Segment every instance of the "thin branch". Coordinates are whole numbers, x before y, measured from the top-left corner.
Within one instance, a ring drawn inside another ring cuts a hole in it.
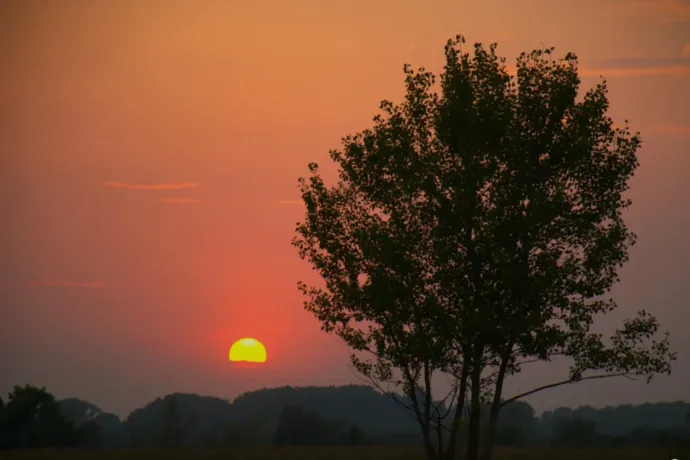
[[[516,362],[515,364],[519,366],[523,365],[528,364],[539,362],[544,362],[544,360],[538,358],[534,358],[536,359],[533,359],[521,361]]]
[[[562,381],[550,384],[544,385],[534,389],[517,395],[505,400],[501,403],[501,407],[502,407],[508,404],[526,396],[548,389],[553,388],[564,385],[569,384],[580,382],[586,380],[601,379],[613,377],[629,376],[629,373],[622,373],[606,374],[602,374],[584,377],[582,377],[575,379],[569,379]]]
[[[523,349],[518,347],[513,350],[511,357],[518,357],[528,355],[530,355],[530,353],[525,353]],[[566,352],[549,352],[548,355],[548,359],[551,359],[553,357],[562,356],[566,356]],[[534,360],[525,361],[524,363],[528,363],[542,361],[547,361],[543,359],[536,359]]]
[[[445,420],[448,416],[455,402],[458,395],[459,386],[457,380],[453,384],[451,389],[448,393],[438,404],[437,409],[440,420]],[[440,406],[445,404],[449,397],[451,397],[449,404],[446,407],[445,414],[441,415],[439,410]]]

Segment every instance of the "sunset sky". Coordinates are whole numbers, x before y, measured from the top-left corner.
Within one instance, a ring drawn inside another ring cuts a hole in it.
[[[559,57],[572,50],[580,57],[584,88],[594,85],[600,73],[609,78],[612,118],[642,132],[641,165],[632,183],[629,225],[640,237],[613,293],[622,308],[601,324],[605,330],[642,307],[655,314],[671,332],[673,347],[681,353],[671,377],[661,377],[650,385],[623,380],[584,384],[540,394],[529,400],[539,410],[565,405],[596,405],[690,398],[690,300],[690,0],[187,0],[4,0],[0,5],[0,306],[0,395],[16,384],[44,385],[59,398],[77,396],[121,416],[165,393],[180,391],[231,398],[247,390],[282,385],[327,385],[359,382],[348,366],[347,350],[305,311],[295,282],[317,280],[290,244],[296,222],[304,218],[296,183],[313,160],[330,170],[327,150],[339,147],[341,137],[368,127],[381,99],[399,100],[403,91],[403,63],[441,70],[445,40],[461,32],[469,42],[499,42],[499,53],[513,61],[520,52],[553,45]],[[262,368],[238,369],[228,363],[228,348],[241,337],[255,337],[266,345],[269,360]],[[536,368],[508,386],[507,395],[546,382],[565,368],[549,372]]]

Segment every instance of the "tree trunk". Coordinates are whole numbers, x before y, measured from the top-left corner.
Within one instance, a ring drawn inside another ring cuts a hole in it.
[[[467,386],[467,381],[469,370],[468,360],[464,359],[460,379],[456,407],[448,443],[448,447],[446,453],[446,460],[455,460],[457,453],[458,435],[462,419],[462,413],[464,409]]]
[[[493,444],[494,446],[498,418],[501,407],[501,400],[502,388],[505,378],[508,362],[512,348],[512,342],[507,350],[507,352],[502,356],[496,381],[492,403],[490,409],[490,416],[488,424],[487,438],[486,438],[482,455],[482,460],[490,460],[493,452]]]
[[[425,448],[425,453],[427,460],[437,460],[436,452],[432,444],[429,427],[427,423],[426,430],[423,429],[424,444]]]
[[[422,412],[417,397],[417,387],[413,379],[408,378],[409,386],[410,390],[408,395],[412,400],[414,412],[421,430],[424,444],[425,454],[427,460],[437,460],[436,452],[431,441],[431,428],[430,417],[426,416],[426,411]]]
[[[431,408],[432,401],[431,388],[431,374],[429,370],[429,366],[428,361],[425,361],[424,366],[424,381],[425,385],[424,392],[424,413],[423,417],[427,428],[426,430],[425,447],[426,455],[429,460],[436,460],[437,456],[431,440],[431,423],[432,419]],[[442,446],[438,446],[438,450],[442,448]],[[436,428],[440,430],[442,428],[438,427]],[[416,393],[416,388],[414,390]]]
[[[443,421],[440,414],[439,410],[437,408],[436,414],[436,418],[437,428],[436,426],[437,434],[437,446],[438,458],[441,459],[443,458]]]
[[[469,426],[467,452],[467,460],[478,460],[479,448],[480,422],[481,400],[481,374],[482,370],[481,363],[481,353],[475,359],[472,367],[471,376],[471,408]]]

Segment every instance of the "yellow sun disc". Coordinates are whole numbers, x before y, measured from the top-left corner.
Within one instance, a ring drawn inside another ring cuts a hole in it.
[[[230,349],[229,354],[229,360],[235,362],[255,362],[262,363],[266,361],[266,349],[258,340],[251,338],[242,338],[234,343]]]

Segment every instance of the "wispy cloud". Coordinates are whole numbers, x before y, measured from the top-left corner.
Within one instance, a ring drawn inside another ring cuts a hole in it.
[[[690,66],[667,66],[669,67],[645,68],[583,68],[579,70],[579,75],[585,77],[599,76],[608,77],[643,77],[666,76],[681,76],[690,75]]]
[[[167,190],[186,189],[198,187],[201,184],[192,182],[169,183],[155,184],[136,184],[114,181],[104,182],[104,185],[110,187],[144,190]]]
[[[614,58],[595,60],[591,61],[593,65],[599,68],[624,68],[628,69],[647,68],[662,68],[678,66],[690,66],[690,59],[687,57],[679,56],[677,57],[630,57]]]
[[[580,76],[597,76],[602,75],[606,77],[610,76],[623,77],[650,76],[677,76],[690,75],[690,57],[681,56],[674,58],[623,58],[607,59],[591,61],[590,66],[585,66],[579,70]]]
[[[100,281],[81,281],[65,279],[42,279],[38,280],[32,280],[21,283],[28,286],[36,286],[58,288],[92,288],[90,289],[116,286],[122,286],[122,284],[107,283]]]
[[[690,125],[676,124],[666,124],[662,125],[657,125],[654,127],[654,131],[660,133],[673,135],[686,136],[690,136]]]
[[[202,200],[190,198],[180,198],[171,197],[167,198],[164,198],[159,201],[163,203],[178,204],[185,204],[198,203]]]
[[[285,205],[298,205],[303,204],[303,201],[301,200],[280,200],[279,199],[278,204]]]

